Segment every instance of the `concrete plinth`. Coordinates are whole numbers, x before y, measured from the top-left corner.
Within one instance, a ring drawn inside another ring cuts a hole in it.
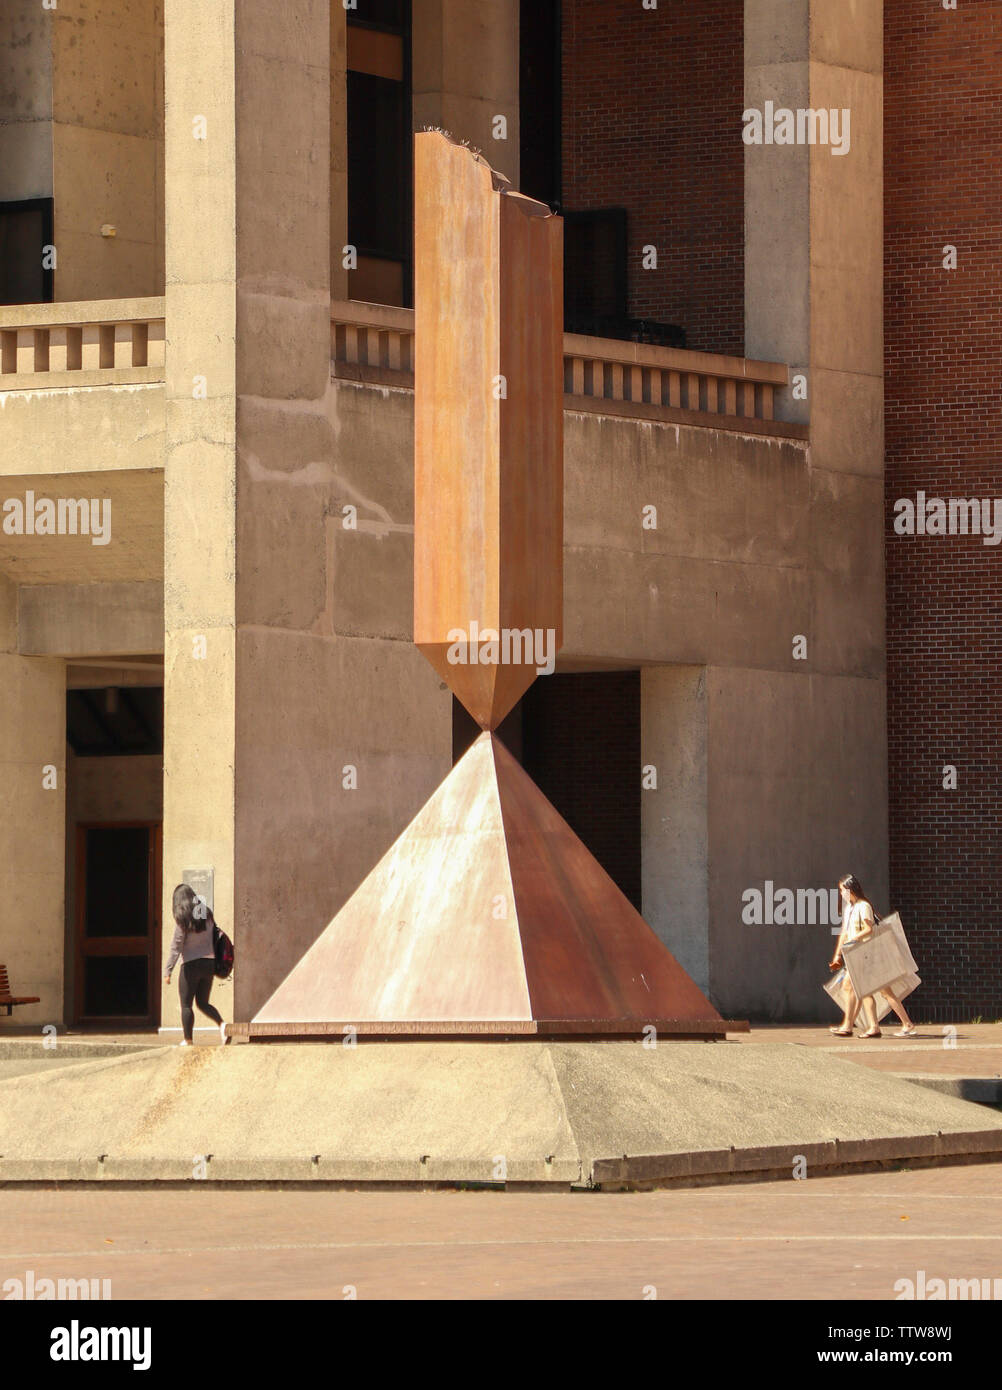
[[[208,1181],[451,1184],[544,1184],[559,1188],[737,1180],[788,1174],[801,1159],[808,1177],[859,1164],[950,1161],[1002,1155],[1002,1114],[815,1051],[785,1044],[675,1043],[649,1050],[637,1043],[408,1043],[165,1048],[88,1062],[67,1058],[67,1067],[0,1081],[0,1181]]]

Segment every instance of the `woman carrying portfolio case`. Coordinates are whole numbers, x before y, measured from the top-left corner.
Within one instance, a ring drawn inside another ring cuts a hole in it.
[[[845,943],[864,939],[873,933],[876,922],[874,910],[855,875],[847,874],[838,882],[843,904],[842,927],[830,967],[836,969],[843,966],[842,949]],[[882,1037],[873,996],[858,999],[847,971],[845,982],[846,1006],[842,1023],[829,1029],[836,1037],[852,1036],[857,1015],[862,1005],[867,1028],[860,1036],[865,1039]],[[902,1038],[914,1036],[915,1028],[902,1002],[890,988],[884,987],[879,992],[899,1018],[902,1026],[895,1036]]]

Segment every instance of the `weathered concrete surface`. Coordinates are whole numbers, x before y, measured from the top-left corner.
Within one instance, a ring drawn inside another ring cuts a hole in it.
[[[415,131],[427,126],[441,127],[483,152],[491,164],[519,187],[519,95],[518,5],[512,0],[495,0],[489,5],[471,5],[465,0],[414,0],[412,12],[412,106]],[[502,115],[506,123],[505,138],[497,138],[501,128],[495,122]]]
[[[164,282],[164,175],[163,0],[136,5],[129,0],[73,0],[50,9],[52,87],[52,126],[55,241],[60,255],[56,275],[56,298],[66,300],[163,293]],[[116,226],[114,239],[100,236],[102,223]]]
[[[785,1045],[665,1044],[650,1050],[633,1043],[484,1044],[410,1043],[358,1045],[288,1044],[163,1050],[113,1058],[0,1082],[0,1181],[192,1180],[200,1158],[205,1158],[204,1179],[229,1181],[543,1182],[562,1186],[729,1178],[791,1170],[798,1154],[810,1168],[1002,1152],[1002,1115],[808,1049]]]
[[[0,860],[0,900],[5,905],[0,921],[0,962],[7,965],[14,995],[39,998],[39,1003],[17,1007],[18,1022],[43,1024],[61,1017],[63,993],[64,835],[65,811],[66,706],[64,665],[58,660],[26,658],[16,654],[16,620],[11,609],[12,586],[5,582],[0,597]]]
[[[4,476],[4,498],[13,495],[15,485],[5,480],[25,475],[134,471],[163,468],[164,457],[165,421],[164,390],[160,384],[115,383],[118,373],[109,369],[107,384],[80,389],[72,386],[44,387],[0,392],[0,426],[2,433],[0,476]]]
[[[65,585],[21,585],[19,592],[18,627],[18,650],[23,655],[56,655],[70,657],[109,655],[156,654],[163,650],[163,585],[156,580],[131,580],[117,583]]]

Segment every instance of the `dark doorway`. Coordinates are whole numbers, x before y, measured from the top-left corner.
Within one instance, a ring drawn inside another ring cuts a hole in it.
[[[561,0],[520,0],[519,118],[520,142],[520,191],[535,199],[553,205],[560,202],[561,192]]]
[[[53,232],[53,201],[50,197],[12,202],[0,202],[0,304],[10,305],[51,302],[53,298],[53,272],[47,258],[47,250],[51,252]]]
[[[160,938],[161,860],[161,828],[158,823],[80,825],[77,832],[76,1017],[78,1022],[154,1024],[158,995],[155,985]]]
[[[641,752],[640,671],[560,673],[538,678],[499,729],[497,734],[635,907],[641,911]],[[453,761],[458,761],[480,731],[460,704],[453,700]]]

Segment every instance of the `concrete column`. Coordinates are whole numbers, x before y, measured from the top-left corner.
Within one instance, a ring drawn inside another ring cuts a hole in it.
[[[65,674],[63,661],[21,657],[16,652],[16,587],[0,576],[0,788],[0,899],[5,904],[0,924],[0,961],[7,966],[15,995],[38,995],[41,1003],[16,1009],[14,1019],[17,1024],[61,1023],[63,1017],[64,852],[66,732],[65,719]]]
[[[0,184],[0,202],[53,196],[52,73],[52,36],[53,12],[42,8],[38,0],[6,0],[0,11]]]
[[[139,6],[131,0],[107,0],[85,5],[76,0],[52,8],[52,90],[53,116],[54,240],[58,254],[55,282],[58,301],[161,295],[164,289],[163,176],[162,0],[147,0]],[[115,237],[102,237],[101,226],[108,224],[116,228]]]
[[[519,0],[495,0],[485,5],[470,4],[468,0],[413,0],[412,14],[413,116],[416,131],[426,126],[440,127],[481,150],[492,167],[505,175],[518,188],[519,162]],[[506,139],[495,139],[496,116],[503,116],[507,124]]]
[[[431,792],[449,762],[449,697],[409,640],[412,489],[393,472],[398,438],[409,438],[412,422],[392,393],[342,400],[330,382],[331,170],[331,21],[328,0],[306,0],[292,25],[281,0],[167,0],[167,451],[165,501],[165,941],[170,933],[170,896],[184,869],[213,868],[216,915],[238,948],[233,1004],[222,994],[223,1010],[250,1019]],[[178,1024],[176,990],[163,997],[163,1024]],[[347,502],[359,512],[357,528],[344,526]]]
[[[812,107],[849,111],[851,139],[848,154],[836,156],[818,144],[810,149],[811,224],[810,351],[810,417],[813,467],[878,480],[883,479],[883,0],[858,0],[850,6],[842,0],[811,0],[810,85]]]
[[[708,904],[707,748],[707,709],[705,671],[698,666],[660,666],[641,669],[641,728],[644,787],[641,794],[642,874],[642,909],[646,921],[702,990],[708,989],[710,972]]]
[[[220,922],[233,922],[236,596],[235,561],[236,509],[236,63],[233,0],[167,0],[165,9],[166,173],[166,334],[165,574],[164,945],[172,934],[171,895],[185,868],[212,867],[215,873],[214,900]],[[177,990],[171,987],[162,1000],[162,1024],[179,1026]]]
[[[747,357],[787,363],[794,373],[808,373],[810,352],[810,150],[806,145],[746,144],[745,149],[745,348]],[[796,110],[810,105],[810,0],[745,0],[744,19],[745,108],[764,111],[766,102]],[[795,402],[787,391],[777,403],[777,416],[805,422],[809,416],[809,401]]]
[[[344,247],[347,243],[347,88],[346,81],[347,59],[347,12],[339,0],[332,0],[330,7],[330,184],[331,298],[344,300],[349,294],[349,273],[342,263]]]
[[[284,845],[274,817],[284,793],[280,780],[237,803],[240,775],[250,782],[283,702],[319,697],[296,647],[268,635],[276,629],[307,629],[324,597],[322,521],[313,492],[296,484],[310,461],[330,458],[330,427],[325,413],[330,369],[330,12],[328,0],[310,0],[291,25],[281,0],[168,0],[166,33],[167,145],[168,334],[165,627],[165,941],[171,930],[170,895],[185,868],[213,868],[216,917],[238,940],[244,922],[237,910],[236,876],[295,860],[298,847]],[[245,949],[235,988],[253,985],[253,952]],[[247,884],[241,901],[249,921],[259,922],[254,884]],[[163,1024],[178,1020],[174,989],[164,999]]]
[[[882,0],[745,0],[745,107],[763,110],[770,99],[776,108],[848,111],[850,137],[846,154],[835,154],[830,144],[747,144],[745,154],[746,353],[751,357],[782,361],[807,378],[807,398],[799,402],[786,392],[778,410],[784,418],[811,421],[814,465],[874,477],[882,468]]]

